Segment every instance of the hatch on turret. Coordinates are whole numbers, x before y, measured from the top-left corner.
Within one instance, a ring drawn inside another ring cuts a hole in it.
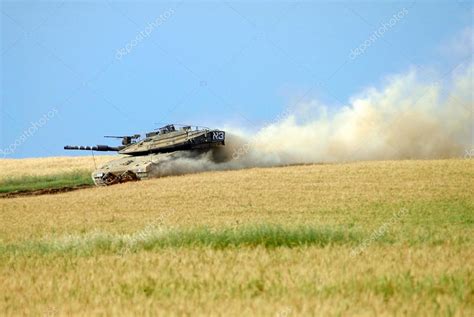
[[[159,133],[163,135],[164,134],[170,133],[171,132],[175,132],[176,130],[175,126],[171,124],[169,125],[167,125],[159,129]]]

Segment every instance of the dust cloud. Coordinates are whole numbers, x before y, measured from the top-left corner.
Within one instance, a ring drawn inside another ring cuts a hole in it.
[[[301,103],[287,110],[274,121],[252,134],[246,134],[227,127],[226,146],[206,153],[177,152],[159,159],[156,165],[154,176],[174,175],[211,170],[222,170],[304,163],[343,162],[361,160],[438,159],[445,158],[462,157],[467,149],[472,148],[473,130],[473,63],[459,66],[444,78],[438,76],[436,80],[427,80],[415,70],[388,79],[383,88],[369,88],[352,98],[347,104],[332,111],[335,107],[328,107],[315,100]]]

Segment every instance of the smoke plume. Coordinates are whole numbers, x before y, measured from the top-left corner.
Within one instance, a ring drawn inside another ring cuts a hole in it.
[[[472,79],[473,63],[459,66],[444,78],[429,81],[424,79],[415,69],[406,74],[391,77],[383,88],[370,88],[350,99],[347,105],[340,107],[335,111],[315,100],[302,103],[290,108],[269,124],[252,134],[241,133],[227,127],[226,147],[203,154],[180,152],[161,158],[157,165],[155,176],[171,175],[210,170],[219,170],[304,163],[337,162],[360,160],[437,159],[463,156],[466,150],[472,148],[473,130],[473,84]]]

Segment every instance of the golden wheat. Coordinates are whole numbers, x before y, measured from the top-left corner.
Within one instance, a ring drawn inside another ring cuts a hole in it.
[[[372,162],[345,164],[298,166],[275,168],[212,172],[190,175],[170,177],[107,187],[93,188],[65,194],[0,200],[2,211],[0,240],[9,241],[24,238],[26,232],[29,238],[62,233],[68,234],[96,230],[124,233],[136,231],[150,224],[162,222],[171,226],[187,226],[204,225],[212,227],[235,226],[247,223],[270,222],[280,224],[298,224],[347,225],[348,221],[361,228],[374,229],[401,208],[411,208],[415,212],[429,212],[430,206],[438,209],[449,203],[461,202],[472,204],[474,193],[473,179],[474,175],[474,160],[443,160],[433,161]]]
[[[163,315],[355,315],[365,316],[386,315],[440,315],[469,316],[474,313],[473,239],[474,203],[474,160],[440,160],[436,161],[398,161],[298,166],[214,172],[164,178],[48,196],[1,199],[0,232],[0,313],[8,315],[26,314],[91,315],[128,314]],[[93,252],[88,255],[69,253],[42,253],[34,248],[25,254],[15,253],[14,244],[25,248],[38,242],[60,243],[74,239],[86,244],[90,235],[111,234],[118,239],[141,236],[152,228],[184,230],[204,226],[218,231],[224,228],[239,228],[251,224],[272,224],[295,228],[301,225],[359,231],[365,238],[359,245],[361,253],[353,255],[354,245],[344,243],[324,246],[306,246],[293,248],[229,247],[222,249],[202,246],[114,252]]]
[[[0,164],[2,168],[0,171],[0,180],[13,177],[32,176],[39,176],[72,172],[79,170],[88,170],[92,171],[96,168],[94,167],[113,159],[113,156],[102,156],[95,156],[95,160],[92,156],[82,157],[59,157],[41,158],[19,159],[0,159]]]
[[[19,314],[41,315],[54,312],[60,315],[158,315],[278,315],[286,311],[292,315],[357,315],[361,316],[397,315],[426,316],[443,315],[472,316],[472,267],[468,263],[474,255],[471,248],[460,253],[446,246],[434,248],[418,248],[396,247],[372,248],[365,256],[354,259],[350,257],[350,249],[345,247],[309,248],[268,250],[263,248],[218,250],[202,249],[168,249],[158,253],[148,252],[133,254],[71,258],[43,257],[17,258],[1,265],[2,289],[1,311],[6,314]]]

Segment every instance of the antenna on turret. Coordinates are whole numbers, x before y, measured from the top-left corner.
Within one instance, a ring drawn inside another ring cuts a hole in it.
[[[95,158],[94,152],[95,151],[91,150],[92,155],[95,167],[96,170],[97,168],[97,166]]]

